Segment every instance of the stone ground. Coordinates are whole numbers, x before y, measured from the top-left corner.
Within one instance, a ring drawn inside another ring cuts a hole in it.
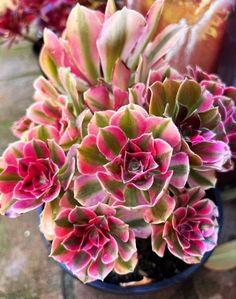
[[[48,258],[48,254],[40,235],[37,225],[36,217],[36,213],[29,213],[17,219],[0,218],[0,299],[109,299],[117,299],[121,297],[120,295],[105,294],[82,284],[63,272],[52,260]],[[0,154],[8,143],[14,140],[10,130],[11,123],[24,113],[26,107],[31,103],[33,91],[32,83],[40,72],[36,59],[28,44],[20,44],[16,48],[9,50],[0,49]],[[156,298],[163,299],[236,299],[236,269],[224,272],[213,272],[203,268],[183,284],[170,288],[159,293],[149,294],[135,297],[135,298],[152,299]],[[223,232],[221,236],[220,242],[224,242],[236,238],[235,223],[236,200],[225,201],[225,222]],[[125,299],[131,299],[135,296],[121,296]]]

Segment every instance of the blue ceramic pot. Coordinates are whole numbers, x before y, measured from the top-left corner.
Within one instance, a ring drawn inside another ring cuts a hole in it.
[[[128,295],[135,294],[143,294],[160,291],[166,288],[177,284],[182,282],[195,272],[205,263],[212,253],[213,251],[206,253],[203,257],[200,263],[190,266],[184,271],[169,278],[163,280],[140,286],[136,286],[122,287],[118,285],[97,280],[87,284],[90,286],[103,291],[111,293]],[[215,202],[218,207],[219,211],[219,216],[218,220],[219,226],[219,235],[222,229],[223,221],[223,207],[219,189],[216,188],[211,190],[207,191],[206,197],[211,198]],[[64,264],[59,264],[62,269],[70,275],[77,279],[67,268]],[[49,251],[50,251],[51,245],[43,236],[43,239]],[[39,221],[39,216],[42,211],[42,207],[38,209],[38,223]]]

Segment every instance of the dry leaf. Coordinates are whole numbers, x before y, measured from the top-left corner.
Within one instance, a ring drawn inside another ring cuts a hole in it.
[[[120,283],[120,286],[124,287],[135,286],[139,286],[148,284],[152,282],[152,279],[151,278],[143,277],[143,279],[139,281],[133,281],[122,283]]]
[[[204,265],[207,268],[211,270],[218,271],[224,271],[236,268],[236,239],[232,241],[228,242],[218,246],[215,250],[214,252],[208,260]]]

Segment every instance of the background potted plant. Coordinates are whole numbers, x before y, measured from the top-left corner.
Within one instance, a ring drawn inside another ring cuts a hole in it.
[[[209,72],[216,71],[218,59],[220,54],[226,29],[226,25],[229,13],[233,11],[234,4],[233,0],[182,1],[176,0],[165,0],[164,8],[157,30],[157,34],[167,26],[184,20],[189,25],[178,44],[170,51],[167,58],[169,63],[179,71],[185,73],[188,65],[193,67],[198,66]],[[0,7],[0,39],[10,45],[14,42],[21,40],[27,40],[33,43],[33,49],[38,55],[43,43],[42,36],[44,28],[49,28],[56,34],[60,35],[65,28],[67,18],[71,10],[76,3],[86,6],[92,9],[97,9],[104,12],[107,1],[101,0],[92,1],[88,0],[69,0],[65,1],[57,0],[38,0],[33,2],[25,0],[3,0]],[[127,7],[138,11],[145,15],[155,0],[143,1],[128,1],[118,0],[114,2],[120,8],[127,5]],[[208,45],[207,50],[205,46],[206,41]]]
[[[192,67],[199,66],[204,70],[208,72],[214,72],[217,70],[220,54],[221,53],[225,35],[229,13],[235,10],[235,0],[165,0],[164,8],[158,28],[157,33],[164,29],[167,25],[181,21],[185,21],[189,26],[179,42],[169,54],[168,60],[171,65],[179,71],[185,73],[187,66],[191,65]],[[144,1],[136,0],[132,1],[125,1],[128,7],[139,11],[144,14],[147,12],[154,0]]]
[[[45,31],[45,45],[40,56],[41,66],[48,79],[41,77],[35,82],[35,103],[30,106],[25,117],[14,125],[13,131],[21,140],[10,145],[1,157],[0,172],[1,213],[13,217],[40,207],[43,208],[40,227],[46,238],[52,241],[51,257],[64,264],[77,277],[84,282],[90,282],[107,277],[113,270],[120,275],[134,271],[138,261],[137,246],[139,239],[146,239],[156,256],[163,257],[165,250],[188,264],[200,262],[204,254],[216,247],[218,232],[218,211],[214,202],[206,197],[204,190],[216,185],[216,171],[227,171],[233,168],[231,159],[235,154],[235,89],[226,87],[217,77],[206,74],[199,70],[191,71],[185,76],[166,66],[163,60],[170,46],[179,38],[180,26],[171,26],[152,40],[162,9],[163,1],[154,2],[146,19],[135,11],[125,9],[115,12],[114,1],[109,1],[104,15],[78,5],[72,11],[67,22],[66,35],[60,39],[49,30]]]
[[[43,43],[42,36],[44,28],[49,28],[54,32],[59,35],[62,33],[65,28],[67,18],[71,10],[76,3],[78,3],[93,9],[104,11],[107,2],[103,0],[97,0],[93,1],[87,0],[68,0],[64,1],[58,0],[39,0],[35,1],[21,0],[3,0],[0,5],[0,37],[3,43],[7,43],[9,47],[14,43],[22,40],[26,40],[32,43],[35,51],[38,55]],[[116,1],[118,5],[119,1]]]

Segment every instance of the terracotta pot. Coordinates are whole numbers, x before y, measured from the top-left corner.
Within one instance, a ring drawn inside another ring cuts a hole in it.
[[[185,20],[188,26],[188,27],[180,41],[171,51],[167,58],[170,64],[183,74],[185,72],[188,65],[195,67],[197,65],[207,72],[212,72],[216,70],[219,54],[222,46],[228,14],[232,9],[235,0],[166,0],[164,6],[163,13],[158,27],[157,34],[168,25],[173,23],[177,23],[181,20]],[[126,3],[129,8],[135,9],[145,14],[148,10],[154,0],[146,1],[127,0]]]

